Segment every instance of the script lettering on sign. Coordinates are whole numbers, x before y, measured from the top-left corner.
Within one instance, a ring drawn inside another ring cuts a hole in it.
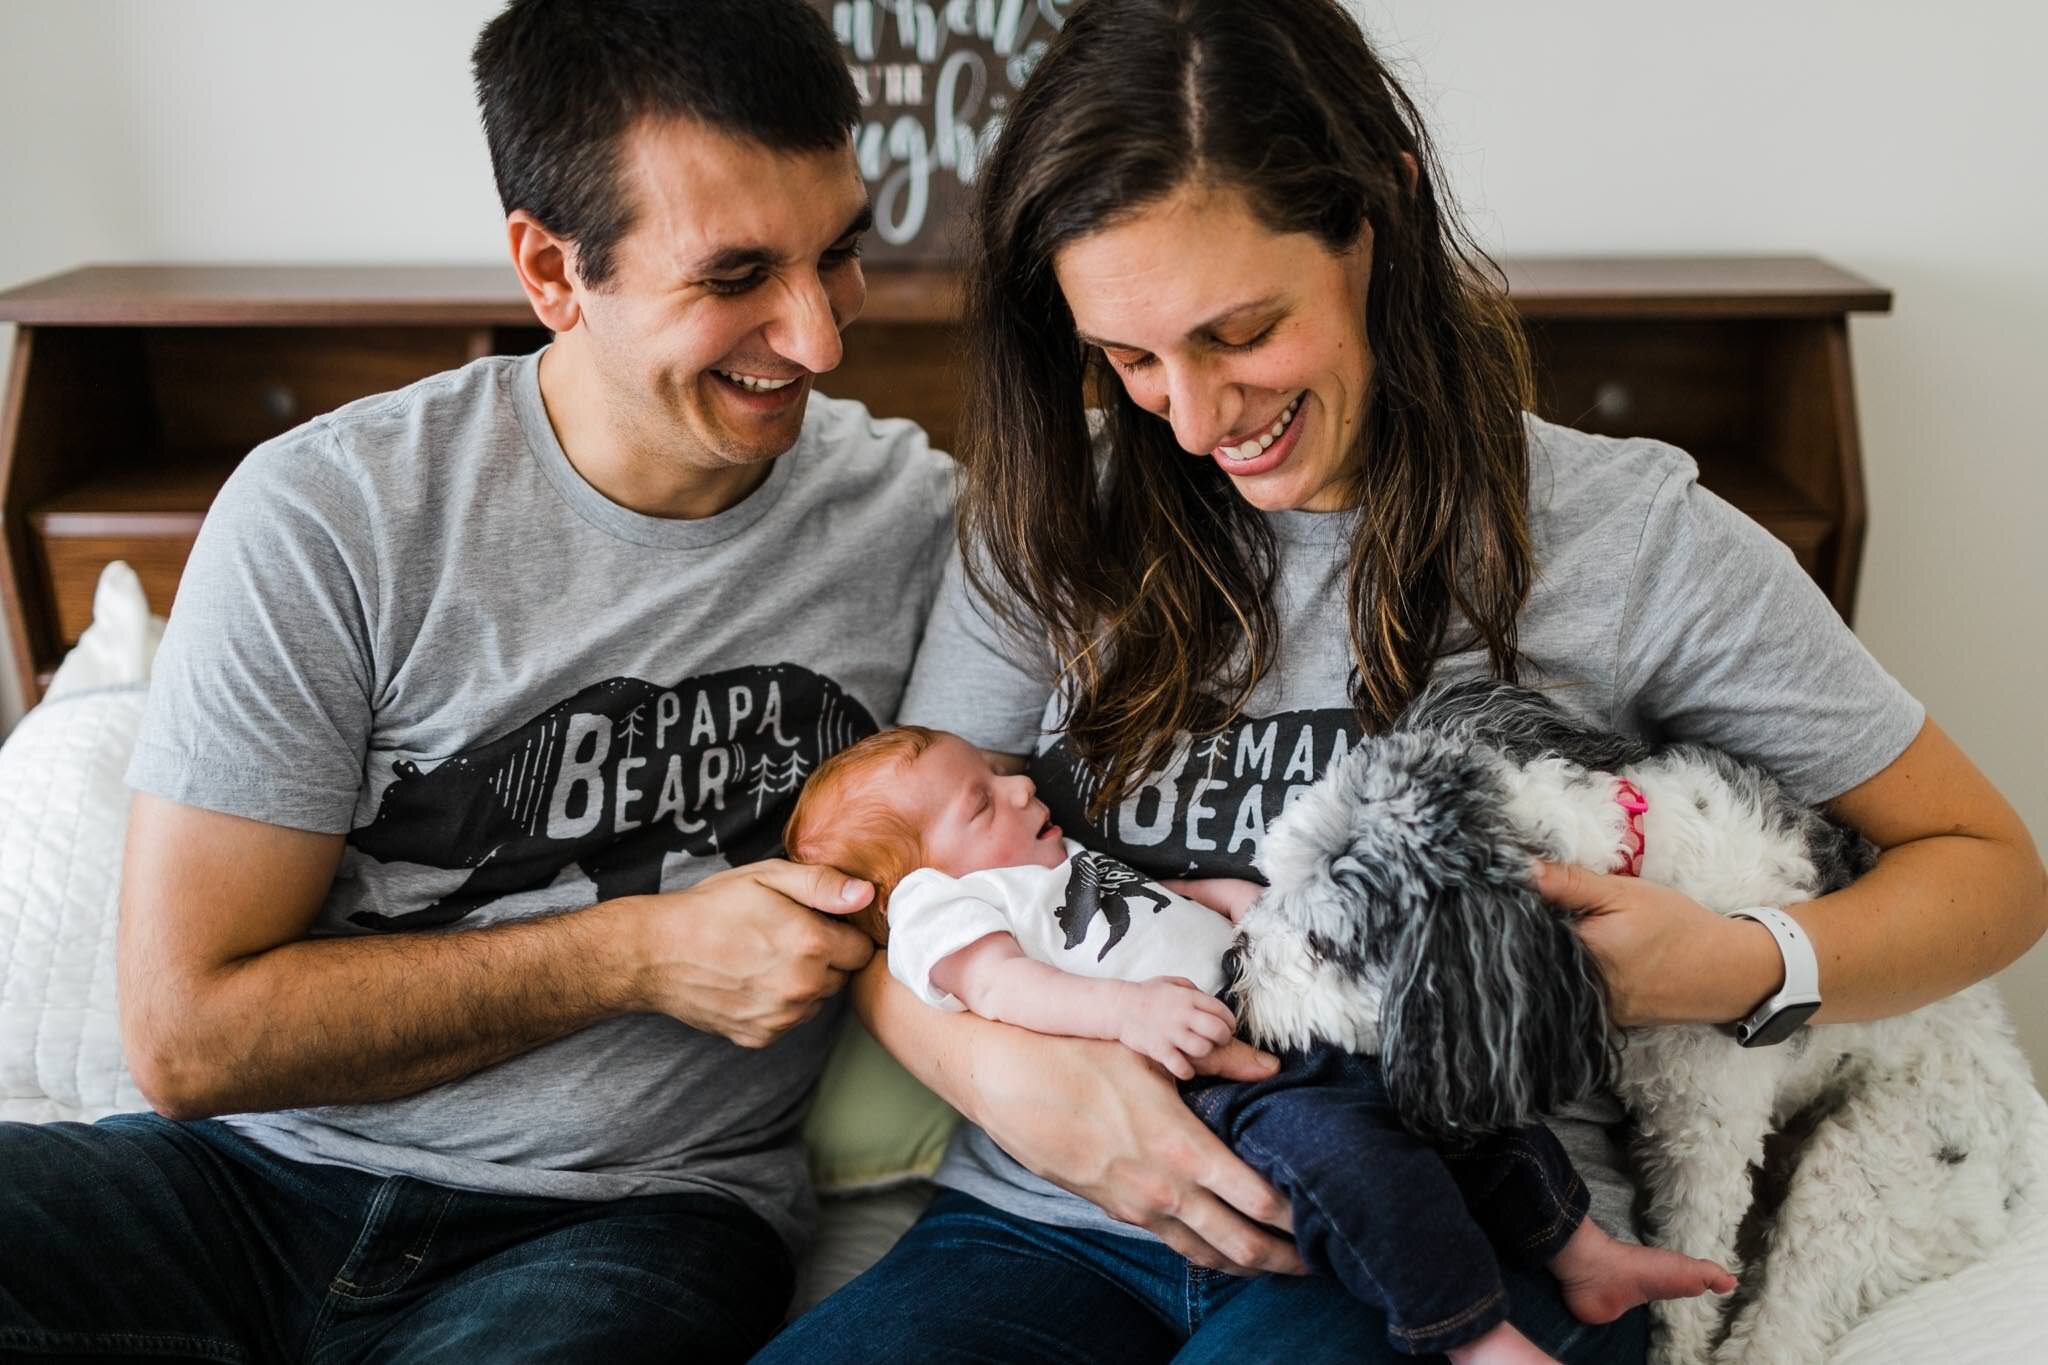
[[[931,264],[957,261],[963,253],[957,230],[977,169],[999,133],[1004,113],[1077,0],[811,0],[829,20],[845,54],[862,106],[855,151],[873,203],[877,224],[864,251],[869,261]]]

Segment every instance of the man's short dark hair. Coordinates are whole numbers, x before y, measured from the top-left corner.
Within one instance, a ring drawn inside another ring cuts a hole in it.
[[[641,119],[683,117],[782,152],[830,151],[844,145],[859,116],[858,98],[836,39],[822,15],[803,0],[514,0],[483,29],[473,52],[474,76],[498,191],[505,211],[525,210],[551,232],[574,243],[576,271],[588,286],[600,287],[612,276],[614,247],[632,225],[636,208],[621,182],[619,167],[624,134]]]

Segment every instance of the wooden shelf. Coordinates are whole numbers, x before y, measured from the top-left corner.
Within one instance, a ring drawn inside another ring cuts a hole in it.
[[[1609,319],[1744,319],[1829,318],[1852,312],[1885,312],[1891,308],[1891,292],[1856,274],[1811,257],[1523,257],[1502,262],[1510,296],[1526,319],[1593,317]]]
[[[533,325],[536,321],[508,264],[388,265],[137,265],[89,265],[0,293],[0,321],[77,326],[257,326],[410,325],[464,326]]]
[[[80,326],[350,326],[430,324],[483,327],[538,326],[510,267],[497,264],[343,265],[100,265],[83,267],[0,293],[0,320]],[[1890,309],[1891,292],[1856,274],[1811,257],[1609,257],[1517,257],[1501,262],[1511,297],[1525,317],[1742,318],[1822,317]],[[959,320],[958,273],[948,269],[876,265],[867,268],[868,300],[861,318],[867,322],[946,323]]]
[[[493,264],[351,265],[222,265],[89,265],[0,293],[0,321],[73,326],[397,326],[535,327],[539,325],[509,266]],[[868,300],[862,316],[865,321],[932,323],[956,322],[960,309],[957,273],[943,269],[877,266],[867,269]]]
[[[42,534],[57,536],[105,535],[145,527],[179,528],[194,531],[238,462],[239,455],[217,452],[169,452],[135,468],[115,467],[32,508],[29,518]]]
[[[507,265],[220,265],[91,265],[0,293],[0,320],[20,323],[0,412],[0,608],[32,700],[88,618],[99,568],[116,556],[135,564],[156,611],[167,611],[204,513],[235,463],[254,445],[333,407],[487,355],[528,352],[548,340]],[[1848,358],[1847,315],[1890,308],[1884,287],[1811,256],[1527,258],[1501,262],[1511,299],[1528,325],[1543,416],[1596,431],[1666,439],[1699,459],[1703,481],[1787,542],[1846,618],[1852,615],[1866,513]],[[958,275],[953,270],[876,265],[867,269],[868,302],[825,391],[922,423],[941,449],[955,446],[961,394]]]

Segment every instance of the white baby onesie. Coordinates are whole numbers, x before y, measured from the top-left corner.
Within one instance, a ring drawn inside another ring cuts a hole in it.
[[[992,932],[1011,932],[1027,956],[1072,973],[1093,978],[1141,981],[1160,976],[1183,976],[1211,995],[1223,986],[1222,959],[1236,932],[1227,917],[1157,885],[1124,864],[1069,840],[1063,842],[1069,858],[1056,867],[1019,866],[979,871],[957,879],[927,867],[906,876],[889,899],[887,952],[892,973],[927,1003],[956,1012],[965,1006],[930,982],[930,972],[939,961]]]

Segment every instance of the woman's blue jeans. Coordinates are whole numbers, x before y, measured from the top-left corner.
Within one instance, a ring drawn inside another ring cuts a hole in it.
[[[215,1122],[176,1123],[151,1115],[122,1115],[94,1124],[0,1124],[0,1360],[170,1358],[247,1362],[444,1361],[744,1361],[779,1324],[792,1292],[793,1268],[787,1250],[765,1222],[730,1199],[701,1194],[657,1195],[603,1203],[484,1194],[277,1157]]]
[[[1237,1278],[1192,1265],[1163,1244],[1142,1238],[1057,1227],[1010,1215],[957,1191],[942,1191],[923,1216],[879,1263],[788,1328],[756,1360],[771,1365],[815,1365],[819,1362],[1002,1362],[1006,1365],[1139,1365],[1143,1362],[1337,1361],[1370,1362],[1415,1361],[1388,1343],[1385,1317],[1326,1276]],[[1647,1315],[1639,1308],[1607,1326],[1588,1326],[1571,1317],[1549,1275],[1509,1265],[1504,1271],[1511,1322],[1548,1353],[1573,1365],[1640,1365],[1647,1352]]]
[[[1502,1260],[1540,1271],[1559,1253],[1586,1217],[1590,1195],[1555,1135],[1539,1125],[1487,1136],[1458,1146],[1433,1146],[1407,1131],[1387,1091],[1378,1060],[1327,1045],[1281,1051],[1277,1073],[1253,1083],[1201,1078],[1183,1085],[1183,1094],[1198,1116],[1290,1200],[1295,1239],[1309,1267],[1333,1275],[1354,1295],[1385,1311],[1394,1344],[1412,1354],[1448,1350],[1483,1335],[1508,1317]]]

